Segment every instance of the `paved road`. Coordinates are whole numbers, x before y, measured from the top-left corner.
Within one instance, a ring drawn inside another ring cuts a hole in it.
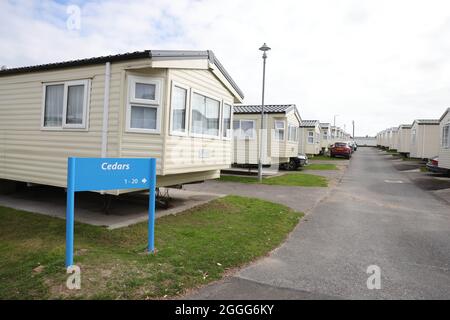
[[[203,288],[192,294],[187,298],[230,299],[323,299],[332,298],[355,299],[450,299],[450,206],[412,183],[405,174],[398,171],[393,167],[390,155],[386,155],[374,149],[361,148],[356,152],[340,185],[333,190],[326,199],[317,205],[307,217],[294,231],[285,244],[270,255],[243,269],[233,276]],[[369,265],[378,265],[381,270],[381,290],[368,290],[366,283],[368,276],[365,271]]]

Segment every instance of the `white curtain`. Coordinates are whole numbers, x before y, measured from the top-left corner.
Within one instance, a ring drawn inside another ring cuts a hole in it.
[[[45,101],[45,105],[44,126],[47,127],[60,127],[62,124],[63,99],[64,95],[64,85],[63,84],[59,85],[46,85]]]
[[[156,124],[157,116],[157,108],[151,107],[131,106],[131,127],[134,128],[151,129],[156,130],[157,128]]]
[[[136,83],[135,86],[135,98],[138,99],[155,100],[155,96],[156,86],[153,84],[140,83]]]
[[[68,98],[67,102],[66,121],[67,124],[82,124],[83,118],[84,96],[84,85],[77,85],[73,86],[68,86]]]
[[[172,118],[173,116],[172,125],[172,131],[185,132],[186,103],[187,94],[187,90],[176,86],[174,88],[172,95]]]

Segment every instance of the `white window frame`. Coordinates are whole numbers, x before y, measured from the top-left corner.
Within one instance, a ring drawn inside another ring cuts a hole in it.
[[[443,126],[441,136],[442,134],[442,148],[445,149],[450,149],[450,121]],[[447,127],[447,133],[446,144],[444,144],[444,136],[445,130]]]
[[[150,77],[143,76],[139,76],[129,75],[129,101],[134,104],[134,103],[139,104],[145,104],[145,105],[149,104],[160,105],[161,103],[161,95],[162,79]],[[155,85],[155,99],[144,99],[136,98],[135,95],[136,83]]]
[[[298,127],[294,125],[290,124],[288,124],[288,141],[293,142],[298,142]],[[294,139],[290,139],[290,132],[291,128],[294,128],[295,130],[295,134]]]
[[[274,120],[274,139],[278,141],[286,141],[287,137],[286,136],[286,121],[284,120]],[[279,139],[277,133],[277,131],[281,131],[279,130],[283,130],[283,139]],[[283,127],[282,129],[277,127],[277,123],[283,123]]]
[[[190,117],[189,126],[189,137],[204,138],[220,140],[221,138],[222,124],[221,126],[222,115],[221,117],[222,111],[222,99],[204,92],[191,88],[190,101],[190,112],[189,119]],[[192,132],[192,122],[193,102],[194,94],[198,94],[216,101],[219,102],[219,123],[218,134],[217,136],[213,135],[204,134],[200,134]]]
[[[177,136],[188,136],[190,131],[190,107],[191,97],[190,99],[191,93],[191,89],[189,86],[179,83],[173,80],[171,85],[170,102],[170,135]],[[185,113],[185,130],[184,132],[176,131],[173,130],[173,111],[172,106],[174,87],[178,87],[186,90]]]
[[[162,84],[163,80],[160,78],[148,77],[129,75],[128,78],[128,87],[126,114],[126,132],[135,133],[161,134],[161,114],[162,110],[161,101],[161,96]],[[156,108],[156,129],[134,128],[131,127],[131,106],[152,108]],[[155,100],[145,99],[135,99],[134,95],[135,93],[135,86],[136,82],[143,83],[154,84],[158,84],[155,89]]]
[[[314,144],[315,138],[315,132],[313,131],[307,131],[307,143],[310,144]],[[309,138],[310,138],[312,137],[313,141],[311,142],[309,142]],[[311,132],[312,134],[312,136],[310,136]]]
[[[231,140],[233,136],[234,132],[233,134],[233,104],[225,100],[222,100],[222,104],[221,111],[222,109],[221,116],[221,127],[222,125],[221,132],[221,138],[224,140]],[[224,134],[226,129],[224,126],[224,115],[225,105],[229,105],[230,107],[230,134],[227,138]]]
[[[255,140],[257,135],[256,132],[256,120],[248,119],[240,119],[239,122],[239,139],[242,140],[247,140],[245,139],[251,140]],[[247,137],[243,135],[242,126],[242,122],[252,122],[253,124],[252,137]]]
[[[91,81],[90,79],[85,79],[81,80],[62,81],[54,82],[49,82],[43,83],[42,94],[41,121],[41,130],[48,131],[58,131],[74,129],[76,130],[87,131],[88,129],[88,117],[90,105]],[[46,90],[47,86],[51,86],[54,85],[64,85],[63,94],[62,119],[61,126],[45,126]],[[82,124],[67,124],[66,120],[67,110],[68,87],[76,85],[84,85],[83,113],[82,118]]]

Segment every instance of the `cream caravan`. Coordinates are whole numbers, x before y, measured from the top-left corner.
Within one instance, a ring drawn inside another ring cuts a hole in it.
[[[232,141],[232,105],[242,101],[244,95],[211,51],[163,51],[147,50],[136,52],[50,64],[2,70],[0,76],[0,179],[4,179],[64,187],[66,183],[67,158],[72,156],[81,157],[151,157],[157,158],[157,186],[169,186],[217,178],[221,170],[230,166]]]

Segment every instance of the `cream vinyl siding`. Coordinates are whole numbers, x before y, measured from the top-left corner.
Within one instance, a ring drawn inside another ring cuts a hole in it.
[[[300,130],[300,138],[299,149],[301,153],[303,153],[311,155],[317,155],[320,153],[321,149],[321,139],[318,140],[317,135],[319,135],[320,137],[321,131],[318,125],[313,128],[311,127],[304,128],[306,127],[301,127]],[[313,132],[314,134],[314,143],[308,143],[308,132]]]
[[[102,140],[105,63],[99,65],[74,67],[58,70],[40,71],[0,77],[0,179],[6,179],[65,187],[66,181],[67,158],[71,156],[80,157],[101,157]],[[217,178],[220,169],[228,167],[231,163],[231,140],[174,137],[169,135],[170,85],[172,79],[218,97],[231,105],[236,99],[216,77],[211,70],[151,68],[152,62],[149,58],[111,63],[110,93],[109,100],[107,157],[157,157],[157,186],[164,186]],[[90,80],[89,105],[87,112],[87,129],[42,130],[43,83],[69,81],[73,80]],[[161,79],[160,122],[160,133],[139,133],[127,131],[128,76],[143,76]],[[180,161],[180,153],[185,155],[190,152],[193,156],[193,162]],[[176,140],[182,140],[180,145],[175,144]]]
[[[261,127],[260,114],[234,114],[234,121],[246,120],[250,120],[254,121],[255,127],[255,135],[254,139],[245,139],[240,136],[240,130],[236,131],[238,132],[233,131],[233,142],[232,151],[233,157],[232,162],[238,164],[258,164],[259,151],[260,127]],[[267,148],[263,155],[263,164],[271,164],[271,160],[267,153]],[[267,115],[264,116],[267,118]]]
[[[450,123],[450,112],[447,112],[440,122],[439,129],[439,133],[440,137],[439,142],[440,140],[439,159],[439,167],[450,169],[450,148],[443,148],[442,145],[442,130],[445,125]]]
[[[101,137],[103,110],[104,75],[105,69],[104,65],[79,68],[67,68],[63,70],[30,73],[0,77],[0,135],[1,139],[0,178],[20,181],[59,186],[66,186],[66,174],[67,160],[68,156],[89,157],[99,157],[101,152]],[[91,80],[91,89],[89,93],[89,108],[87,112],[87,129],[42,130],[43,88],[43,83],[70,81],[73,80]],[[117,135],[110,136],[110,156],[117,155]],[[112,93],[117,89],[112,87]]]
[[[294,157],[298,155],[298,142],[288,141],[288,124],[298,127],[300,123],[293,109],[286,114],[265,114],[267,127],[266,135],[263,140],[265,145],[263,151],[263,157],[262,161],[264,165],[268,165],[288,162],[290,157]],[[235,132],[233,140],[233,163],[240,164],[257,164],[259,155],[259,145],[261,121],[261,114],[234,114],[234,120],[251,120],[255,121],[256,136],[255,139],[243,139]],[[284,139],[280,140],[274,139],[274,129],[275,121],[284,121]]]
[[[164,131],[167,135],[165,139],[165,146],[164,151],[165,155],[164,168],[164,174],[170,174],[224,169],[230,167],[232,160],[231,154],[232,148],[232,137],[228,138],[223,138],[221,134],[222,126],[222,118],[223,102],[232,105],[234,100],[233,96],[223,84],[217,79],[213,73],[207,70],[170,69],[168,73],[168,84],[175,82],[185,87],[190,88],[188,96],[186,125],[188,133],[187,136],[180,136],[169,133],[170,113],[170,105],[171,93],[167,92],[166,98],[168,102],[166,111],[168,116],[164,117]],[[220,101],[219,130],[219,137],[192,137],[191,130],[191,101],[192,91],[214,99]]]
[[[415,121],[411,130],[411,145],[410,157],[415,158],[419,158],[424,159],[433,157],[439,154],[439,150],[440,134],[439,125],[433,125],[419,124]],[[414,144],[413,137],[413,131],[416,130],[416,140]]]
[[[410,153],[410,147],[411,133],[411,129],[406,127],[400,127],[398,131],[399,141],[398,152],[403,153]]]
[[[331,132],[329,126],[328,128],[324,128],[320,127],[320,129],[321,139],[320,137],[321,142],[320,144],[321,148],[325,149],[325,151],[328,150],[328,149],[331,144]],[[328,138],[326,140],[323,138],[326,133]]]

